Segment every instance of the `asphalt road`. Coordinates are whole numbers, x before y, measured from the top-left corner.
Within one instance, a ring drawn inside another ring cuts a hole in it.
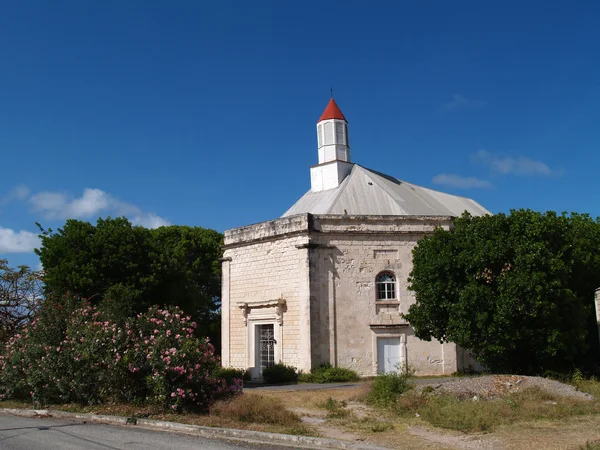
[[[18,417],[7,414],[0,414],[0,450],[34,450],[38,449],[51,450],[85,450],[130,449],[183,450],[193,449],[214,450],[256,450],[260,449],[281,450],[291,448],[260,444],[259,445],[216,440],[176,433],[148,430],[141,428],[123,427],[92,423],[85,423],[66,420],[31,418]]]

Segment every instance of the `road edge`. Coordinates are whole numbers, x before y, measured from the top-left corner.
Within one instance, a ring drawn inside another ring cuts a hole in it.
[[[222,439],[255,443],[282,445],[307,448],[320,448],[366,450],[384,450],[383,447],[368,445],[361,443],[325,438],[264,432],[236,429],[211,427],[148,419],[86,413],[72,413],[63,411],[47,409],[26,409],[0,408],[0,413],[6,413],[18,416],[37,418],[52,418],[73,419],[106,424],[124,426],[132,426],[156,430],[176,432],[216,439]]]

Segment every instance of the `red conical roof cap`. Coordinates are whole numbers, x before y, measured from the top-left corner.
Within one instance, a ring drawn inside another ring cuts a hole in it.
[[[336,103],[332,97],[329,102],[327,106],[321,116],[318,122],[325,120],[334,119],[338,119],[346,121],[344,116]]]

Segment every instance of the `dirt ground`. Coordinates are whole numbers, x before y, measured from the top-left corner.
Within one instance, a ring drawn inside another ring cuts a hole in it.
[[[466,449],[499,450],[568,449],[577,450],[586,443],[600,440],[600,415],[587,415],[556,421],[539,420],[502,426],[491,432],[483,433],[461,433],[433,427],[428,423],[418,417],[410,418],[398,418],[381,411],[372,409],[359,400],[368,390],[368,384],[359,387],[313,391],[277,391],[247,392],[247,395],[256,395],[281,398],[285,403],[287,408],[301,416],[302,420],[313,427],[324,437],[368,443],[392,449]],[[325,406],[330,398],[329,404],[338,406],[332,410]]]
[[[75,405],[57,405],[51,408],[77,412],[85,412],[133,417],[144,417],[207,426],[233,428],[281,433],[319,436],[363,443],[391,449],[415,450],[419,449],[510,450],[562,449],[569,450],[600,449],[600,445],[585,447],[587,442],[600,442],[600,416],[596,403],[600,397],[599,382],[591,382],[583,389],[593,393],[596,398],[579,391],[572,386],[534,377],[495,376],[491,378],[481,377],[432,381],[430,391],[444,395],[449,394],[472,401],[473,397],[492,399],[536,387],[568,399],[575,408],[583,402],[593,407],[578,415],[570,414],[559,420],[549,420],[531,416],[537,420],[514,422],[509,425],[500,425],[487,432],[469,433],[434,427],[417,413],[413,417],[412,409],[405,410],[401,416],[385,410],[371,408],[362,401],[370,389],[370,382],[363,382],[351,387],[314,390],[299,390],[293,386],[274,390],[247,389],[243,395],[244,402],[237,401],[237,408],[250,414],[256,405],[262,405],[251,420],[237,418],[230,414],[186,414],[180,415],[166,414],[156,405],[143,407],[132,405],[102,405],[83,407]],[[259,414],[266,412],[281,418],[286,408],[301,418],[296,417],[289,423],[267,420]],[[3,401],[0,406],[10,408],[30,408],[31,404]],[[415,390],[419,395],[426,384],[420,380]],[[561,400],[543,402],[550,408]]]

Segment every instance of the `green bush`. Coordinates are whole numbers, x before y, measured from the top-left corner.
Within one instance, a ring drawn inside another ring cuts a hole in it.
[[[311,373],[298,372],[298,382],[303,383],[313,383],[313,377]]]
[[[299,374],[298,381],[305,383],[330,383],[343,382],[358,381],[360,378],[355,371],[341,367],[334,367],[327,363],[312,370],[311,373],[303,373]]]
[[[367,402],[372,405],[382,407],[390,407],[396,404],[400,395],[408,391],[414,387],[413,383],[409,381],[409,373],[405,371],[401,372],[391,372],[378,375],[373,381],[371,389],[366,398]]]
[[[263,378],[266,383],[273,384],[277,383],[298,382],[298,375],[295,367],[286,365],[282,363],[278,363],[263,370]]]
[[[36,405],[67,403],[85,404],[110,402],[157,403],[172,411],[206,409],[213,401],[240,391],[243,386],[240,378],[217,378],[213,375],[218,365],[213,346],[206,340],[194,336],[196,324],[177,307],[162,309],[152,307],[146,312],[119,324],[111,321],[96,308],[88,303],[79,301],[75,308],[47,302],[30,325],[11,338],[0,352],[0,399],[30,399]]]
[[[232,383],[236,379],[246,381],[250,381],[250,375],[248,371],[243,369],[238,369],[231,367],[218,367],[213,374],[215,378],[221,379],[225,379],[228,385]]]

